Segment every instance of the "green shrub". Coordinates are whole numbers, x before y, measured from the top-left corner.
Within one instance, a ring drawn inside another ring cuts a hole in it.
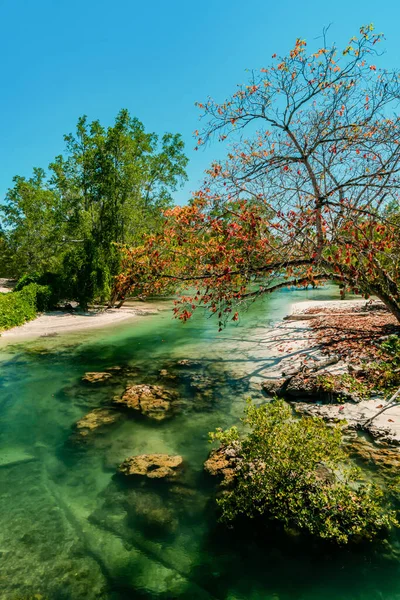
[[[390,335],[387,340],[382,342],[381,347],[387,354],[391,356],[398,366],[400,360],[400,340],[399,336],[395,335]]]
[[[30,283],[24,287],[19,291],[15,291],[4,294],[0,294],[0,331],[16,326],[20,325],[35,318],[38,312],[45,310],[51,307],[52,290],[49,286],[42,286],[35,283]]]
[[[339,426],[328,427],[321,418],[311,417],[293,418],[290,408],[281,399],[258,408],[250,404],[243,420],[250,432],[242,436],[236,427],[226,431],[219,430],[210,437],[218,440],[237,457],[235,476],[232,484],[227,486],[217,501],[221,510],[221,521],[230,522],[241,516],[254,517],[258,516],[279,521],[287,527],[305,531],[317,537],[343,543],[355,540],[374,538],[382,531],[398,524],[395,513],[390,507],[382,489],[361,479],[361,471],[351,466],[349,458],[342,448],[342,434]]]
[[[40,275],[36,272],[30,274],[26,274],[20,277],[14,289],[17,292],[32,284],[37,284],[41,287],[45,286],[52,290],[46,293],[47,298],[45,302],[39,299],[38,304],[38,310],[41,311],[57,305],[63,295],[65,284],[61,275],[50,272],[46,272]]]
[[[22,275],[18,280],[16,285],[14,289],[15,292],[21,291],[23,288],[33,283],[40,283],[40,277],[39,273],[35,272],[34,273]]]

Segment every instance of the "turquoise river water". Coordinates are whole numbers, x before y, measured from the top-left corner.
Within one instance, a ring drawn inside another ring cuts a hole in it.
[[[263,401],[254,379],[277,359],[262,348],[266,331],[289,311],[291,302],[313,298],[328,299],[338,297],[334,287],[313,291],[282,291],[253,306],[238,324],[218,333],[215,320],[198,317],[184,325],[172,320],[169,309],[103,330],[38,339],[17,344],[0,344],[0,598],[8,600],[123,600],[127,599],[312,600],[400,600],[400,568],[396,553],[368,548],[332,550],[311,545],[277,530],[258,535],[244,527],[231,532],[217,523],[214,500],[215,484],[203,473],[203,463],[209,451],[208,431],[238,422],[248,397]],[[127,382],[160,383],[160,369],[165,369],[177,378],[162,383],[174,387],[182,400],[179,412],[171,419],[158,423],[128,417],[92,436],[83,444],[75,441],[73,424],[94,408],[107,406],[115,395],[121,394]],[[127,456],[145,453],[170,453],[182,455],[186,464],[182,481],[169,485],[162,481],[129,485],[115,470]],[[99,371],[116,366],[123,367],[107,384],[85,384],[80,380],[86,371]],[[200,362],[190,369],[179,369],[176,362],[184,358]]]

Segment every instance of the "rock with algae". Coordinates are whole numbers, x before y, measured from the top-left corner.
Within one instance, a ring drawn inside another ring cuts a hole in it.
[[[121,398],[117,397],[114,401],[115,405],[137,412],[144,416],[153,420],[160,421],[164,420],[172,416],[173,412],[173,402],[177,397],[176,393],[165,389],[161,386],[155,385],[140,384],[127,387]]]
[[[233,447],[233,446],[221,446],[220,448],[212,450],[207,460],[205,461],[204,466],[205,471],[210,475],[217,476],[226,484],[233,481],[235,474],[235,470],[238,458],[237,455],[238,448]]]
[[[379,447],[363,438],[357,436],[352,439],[347,448],[350,453],[366,464],[373,467],[377,467],[383,470],[383,475],[390,475],[399,473],[400,463],[400,452],[399,447],[393,447],[387,446]]]
[[[106,426],[111,425],[119,421],[122,415],[117,411],[110,408],[97,408],[87,414],[75,424],[76,432],[80,438],[84,438],[86,437],[95,431]]]
[[[345,383],[340,375],[331,373],[327,371],[322,371],[317,374],[303,373],[299,373],[290,378],[268,379],[261,384],[262,389],[267,395],[272,396],[286,397],[297,400],[298,399],[308,398],[312,400],[328,400],[326,401],[338,400],[356,403],[361,402],[361,397],[355,391],[351,391],[348,384]]]
[[[104,371],[106,372],[88,372],[82,377],[82,381],[90,383],[100,383],[104,382],[108,380],[112,377],[112,373],[108,372]]]
[[[156,454],[146,454],[129,457],[119,466],[119,472],[128,477],[145,477],[149,479],[162,479],[170,481],[176,478],[182,467],[183,459],[180,455]]]

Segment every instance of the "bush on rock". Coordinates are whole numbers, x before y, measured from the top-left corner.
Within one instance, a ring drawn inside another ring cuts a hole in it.
[[[290,407],[280,399],[257,408],[250,403],[243,420],[249,432],[241,435],[236,427],[225,431],[217,430],[210,438],[219,440],[224,448],[234,447],[236,456],[235,475],[217,501],[221,510],[221,519],[225,522],[230,522],[241,516],[254,517],[259,516],[280,521],[288,528],[295,528],[309,533],[317,537],[341,543],[364,539],[369,540],[393,526],[397,526],[396,514],[390,507],[384,491],[376,485],[361,479],[361,471],[349,465],[350,460],[342,447],[342,434],[339,426],[329,427],[320,418],[312,417],[293,418]]]

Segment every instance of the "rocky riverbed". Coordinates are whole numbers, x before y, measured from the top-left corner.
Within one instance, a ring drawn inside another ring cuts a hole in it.
[[[217,456],[203,469],[211,448],[207,432],[238,424],[248,397],[258,404],[267,400],[260,383],[284,377],[305,360],[312,365],[326,360],[317,339],[310,337],[313,320],[281,321],[295,300],[338,297],[336,288],[282,291],[249,308],[237,324],[219,333],[212,319],[196,318],[183,325],[172,322],[168,310],[130,320],[106,330],[51,336],[18,345],[13,341],[2,354],[0,458],[0,551],[1,600],[32,597],[119,600],[130,598],[228,599],[322,598],[326,599],[397,598],[400,559],[388,545],[387,557],[373,550],[319,554],[309,545],[275,531],[256,540],[247,530],[232,531],[216,524],[215,490],[218,479],[209,475],[219,468],[235,469],[235,457]],[[158,420],[114,401],[135,386],[157,386],[172,393],[168,418]],[[356,457],[368,466],[392,455],[394,472],[397,446],[376,446],[354,429],[345,434],[350,446],[363,443],[363,460],[358,448]],[[148,477],[153,473],[170,474],[164,467],[182,459],[173,477]],[[323,406],[308,398],[293,401]],[[132,474],[120,472],[121,465],[132,469]]]

